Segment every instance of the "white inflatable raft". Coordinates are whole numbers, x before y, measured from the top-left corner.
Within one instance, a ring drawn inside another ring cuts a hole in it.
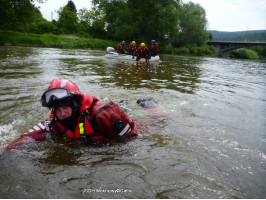
[[[118,54],[120,53],[115,52],[114,48],[110,47],[107,47],[106,52],[106,56],[105,54],[104,58],[109,59],[114,59],[128,62],[132,61],[136,61],[136,56],[133,57],[132,55],[122,54]],[[154,57],[152,55],[151,58],[150,57],[149,62],[159,62],[160,60],[159,56],[158,55]],[[145,58],[141,58],[138,62],[146,62],[146,59]]]

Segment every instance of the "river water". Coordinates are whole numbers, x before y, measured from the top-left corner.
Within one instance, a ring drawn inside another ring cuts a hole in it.
[[[1,150],[0,163],[0,198],[7,198],[266,198],[266,61],[251,61],[198,57],[190,57],[171,55],[161,55],[162,63],[148,64],[124,63],[103,59],[104,51],[96,50],[79,50],[48,48],[0,47],[0,146]],[[33,142],[7,153],[2,152],[5,146],[39,122],[49,118],[49,110],[41,107],[40,98],[52,79],[58,77],[71,80],[78,85],[82,93],[89,93],[102,100],[118,102],[122,100],[128,100],[128,105],[120,105],[133,120],[149,119],[149,113],[136,104],[138,98],[153,97],[159,110],[166,116],[166,120],[155,126],[139,127],[140,136],[131,141],[92,147],[78,146],[54,142],[50,140],[42,142]]]

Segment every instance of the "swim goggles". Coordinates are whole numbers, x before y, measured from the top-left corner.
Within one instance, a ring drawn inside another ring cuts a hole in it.
[[[74,94],[70,93],[68,89],[62,88],[53,88],[49,90],[45,91],[41,98],[41,102],[43,107],[52,107],[52,105],[53,101],[57,100],[61,100],[66,98],[68,97],[72,97],[73,95]]]

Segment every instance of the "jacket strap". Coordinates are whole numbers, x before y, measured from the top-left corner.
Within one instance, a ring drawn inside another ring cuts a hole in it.
[[[57,123],[56,124],[56,120],[54,118],[51,123],[51,127],[52,125],[56,131],[58,135],[58,136],[62,137],[66,137],[65,134],[65,132],[69,129],[65,128],[62,132],[61,130]]]
[[[79,126],[80,138],[86,138],[85,131],[85,116],[84,112],[86,113],[86,111],[85,111],[83,112],[81,113],[79,121]]]
[[[111,102],[96,112],[93,117],[93,121],[94,121],[96,117],[99,113],[103,111],[115,103]]]
[[[91,117],[87,110],[85,110],[80,116],[79,126],[81,139],[86,139],[87,144],[94,144],[98,142],[98,141],[93,140],[92,137],[100,135],[99,134],[99,133],[96,128],[95,123],[93,122]],[[89,122],[94,132],[90,134],[85,134],[85,119],[86,117]]]

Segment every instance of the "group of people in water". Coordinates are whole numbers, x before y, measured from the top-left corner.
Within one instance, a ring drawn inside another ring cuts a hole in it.
[[[117,53],[124,54],[132,55],[134,58],[134,56],[138,57],[136,59],[138,62],[141,58],[145,58],[146,59],[146,63],[151,57],[152,56],[157,56],[159,51],[159,44],[155,40],[151,40],[151,48],[147,48],[146,44],[145,43],[141,43],[137,49],[136,43],[137,42],[133,41],[129,44],[129,46],[126,51],[125,48],[125,41],[123,40],[122,42],[118,44],[117,49]]]

